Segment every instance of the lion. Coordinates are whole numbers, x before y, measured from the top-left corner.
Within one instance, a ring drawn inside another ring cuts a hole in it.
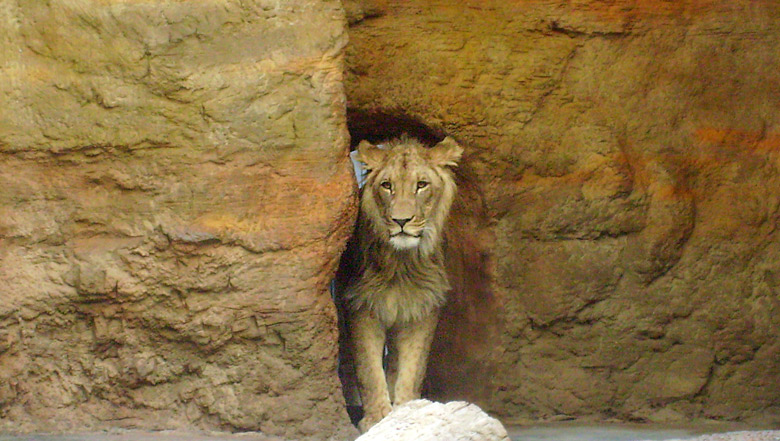
[[[360,206],[355,233],[342,260],[338,293],[346,340],[342,342],[342,363],[351,361],[355,369],[358,390],[363,406],[363,417],[357,425],[363,433],[388,414],[392,408],[419,397],[428,355],[441,308],[450,287],[444,266],[443,228],[456,192],[456,185],[450,168],[455,167],[464,149],[449,136],[430,149],[406,135],[384,145],[381,149],[364,140],[358,145],[358,160],[364,164],[368,173],[360,197]],[[383,359],[387,364],[387,372],[383,367]]]

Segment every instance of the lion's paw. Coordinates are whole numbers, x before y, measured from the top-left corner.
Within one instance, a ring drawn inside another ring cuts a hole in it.
[[[365,433],[372,427],[379,422],[386,416],[391,412],[389,406],[387,409],[383,409],[382,411],[378,413],[366,414],[361,420],[358,424],[358,428],[361,433]]]

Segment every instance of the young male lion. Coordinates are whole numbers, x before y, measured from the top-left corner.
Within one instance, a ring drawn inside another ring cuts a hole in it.
[[[359,216],[355,235],[342,262],[340,274],[343,279],[340,300],[347,336],[347,356],[354,363],[364,415],[358,426],[363,433],[388,414],[392,407],[419,397],[428,354],[441,307],[450,288],[445,271],[442,246],[442,231],[456,191],[456,186],[449,167],[455,166],[464,150],[449,136],[431,149],[408,137],[403,137],[388,143],[381,149],[364,140],[358,147],[358,158],[369,171],[361,195]],[[387,373],[383,368],[383,357],[387,346]]]

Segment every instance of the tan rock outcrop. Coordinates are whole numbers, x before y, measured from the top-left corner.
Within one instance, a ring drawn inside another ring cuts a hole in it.
[[[346,88],[352,113],[361,117],[352,130],[359,134],[382,132],[382,119],[408,117],[440,134],[451,134],[467,146],[459,187],[463,198],[453,212],[454,237],[450,259],[456,292],[440,326],[429,369],[428,392],[440,399],[467,399],[504,418],[519,420],[593,416],[672,421],[692,417],[777,420],[780,409],[780,228],[780,91],[776,77],[780,67],[780,7],[777,3],[722,0],[677,2],[620,0],[612,1],[371,1],[366,10],[381,9],[351,26]]]
[[[322,439],[351,433],[336,375],[337,317],[327,287],[355,216],[354,191],[348,160],[342,79],[346,21],[339,1],[300,0],[284,2],[200,1],[57,0],[49,2],[10,1],[0,4],[0,430],[49,431],[113,427],[249,430],[298,439]]]

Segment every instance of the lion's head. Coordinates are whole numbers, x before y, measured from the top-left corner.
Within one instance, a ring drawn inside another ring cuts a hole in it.
[[[455,194],[456,187],[450,167],[456,166],[463,150],[452,138],[448,137],[432,148],[427,148],[414,139],[403,137],[385,144],[382,149],[363,140],[358,147],[358,159],[365,164],[368,172],[361,200],[361,219],[371,228],[374,238],[391,245],[395,250],[404,251],[417,249],[426,254],[434,250],[440,241],[441,233]]]

